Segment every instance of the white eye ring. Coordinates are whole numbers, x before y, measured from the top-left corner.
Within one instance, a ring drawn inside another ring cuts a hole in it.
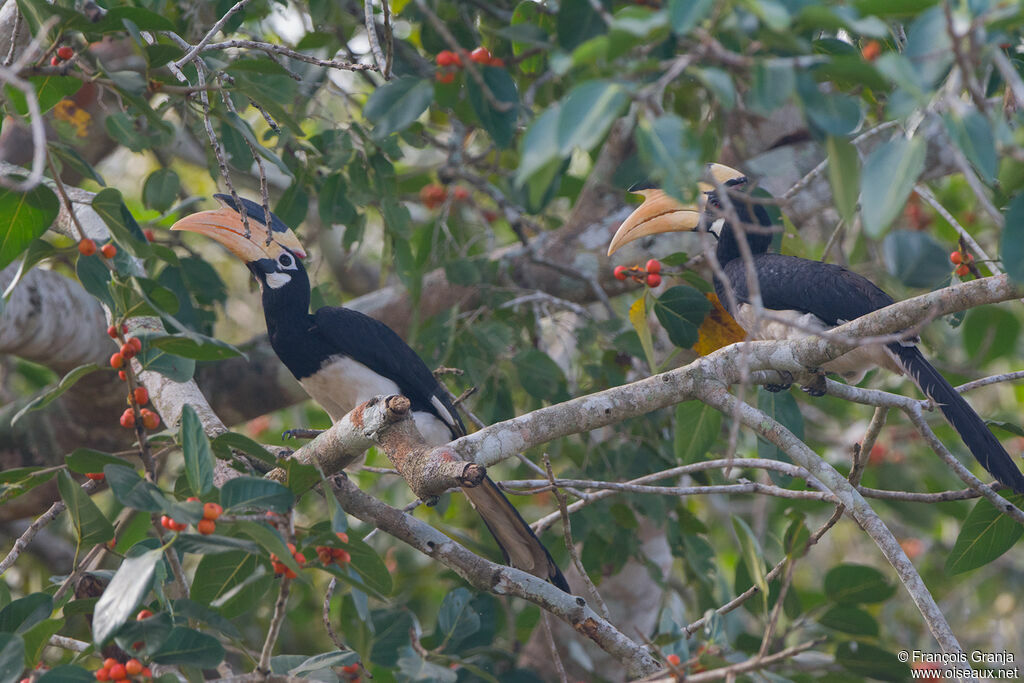
[[[277,262],[282,268],[289,269],[295,269],[296,267],[294,258],[290,254],[286,253],[283,253],[278,257]]]

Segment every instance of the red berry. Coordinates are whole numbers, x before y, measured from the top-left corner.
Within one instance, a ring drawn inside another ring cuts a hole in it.
[[[176,531],[182,531],[186,529],[188,525],[183,522],[178,522],[172,519],[170,523],[171,527],[171,530]]]
[[[188,497],[185,502],[198,502],[201,500],[197,497],[193,496],[192,497]]]
[[[117,248],[113,243],[109,243],[104,245],[101,249],[101,253],[105,258],[110,259],[114,258],[117,252]]]
[[[446,188],[438,184],[429,184],[420,189],[419,195],[421,200],[426,207],[430,209],[435,208],[443,203],[447,196],[447,192]]]
[[[669,665],[674,666],[678,666],[681,660],[679,656],[675,654],[670,654],[666,656],[666,661]]]
[[[88,479],[98,481],[103,481],[105,478],[105,474],[102,472],[92,472],[90,473],[86,473],[85,475]]]
[[[106,658],[104,661],[104,668],[109,669],[120,662],[114,658]]]
[[[147,240],[147,241],[151,242],[155,241],[155,232],[151,229],[145,229],[144,234]]]
[[[125,360],[129,360],[135,356],[135,348],[130,344],[126,343],[121,345],[119,352]]]
[[[110,678],[116,681],[122,679],[126,678],[126,670],[124,664],[118,663],[109,668],[109,674]]]
[[[50,62],[51,66],[56,66],[60,65],[61,61],[57,56],[52,56]]]
[[[135,389],[133,393],[136,402],[140,405],[146,405],[149,401],[148,392],[146,388],[140,386]]]
[[[160,518],[160,523],[163,528],[170,530],[171,528],[171,519],[166,515],[162,515]]]
[[[967,264],[962,264],[957,267],[955,271],[956,275],[962,277],[967,275],[971,272]]]
[[[77,247],[80,253],[85,256],[89,256],[95,253],[97,249],[95,242],[91,239],[85,238],[78,242]]]
[[[152,677],[152,673],[149,667],[143,667],[141,674],[144,678],[150,678]]]
[[[614,268],[613,274],[616,279],[622,281],[626,280],[627,276],[627,268],[621,265]]]
[[[222,506],[216,503],[211,502],[204,505],[203,515],[205,519],[212,521],[218,519],[223,512]]]
[[[445,84],[449,84],[455,81],[455,74],[452,72],[437,72],[435,75],[435,79],[440,83]]]
[[[489,66],[498,67],[504,67],[505,63],[503,59],[499,58],[492,58],[488,64]]]
[[[351,560],[351,556],[349,552],[343,549],[336,549],[331,549],[331,556],[334,562],[340,566],[349,563]]]
[[[130,344],[133,349],[137,353],[141,352],[142,347],[142,343],[140,339],[136,337],[126,339],[126,343]]]
[[[109,680],[109,673],[108,669],[104,668],[100,668],[95,672],[95,676],[96,680],[101,681],[105,681]]]
[[[449,50],[442,50],[436,57],[436,61],[437,65],[442,67],[457,66],[461,66],[461,60],[458,54]]]
[[[470,54],[470,59],[475,62],[481,64],[489,64],[492,59],[491,53],[484,47],[481,46],[474,49]]]
[[[127,429],[132,429],[135,425],[136,419],[133,410],[129,408],[125,410],[120,419],[121,426]]]
[[[349,538],[346,532],[336,532],[336,536],[343,542],[341,543],[349,543]]]
[[[127,381],[127,377],[126,372],[122,370],[118,372],[119,379],[122,381]]]
[[[871,40],[862,47],[862,56],[866,61],[873,62],[881,54],[881,44],[876,40]]]
[[[70,60],[74,55],[74,50],[69,46],[62,46],[57,49],[56,53],[58,57],[62,60]]]
[[[468,199],[470,195],[469,191],[463,187],[459,186],[455,187],[452,193],[453,199],[457,201],[464,201]]]
[[[140,661],[134,658],[125,663],[125,670],[127,674],[132,676],[140,674],[142,671],[143,667]]]
[[[650,287],[656,287],[660,285],[662,280],[661,276],[656,273],[648,273],[646,280],[646,284]]]
[[[284,573],[286,577],[290,579],[294,579],[297,577],[297,573],[289,567],[285,567],[285,569]]]
[[[961,264],[962,260],[962,255],[960,251],[953,251],[950,255],[950,261],[955,265]]]
[[[116,326],[112,325],[107,328],[107,334],[113,339],[117,339],[118,333]]]
[[[209,535],[215,532],[216,524],[212,519],[202,519],[196,525],[196,530],[203,535]]]
[[[148,430],[154,430],[160,425],[160,417],[153,411],[144,408],[140,411],[144,427]]]
[[[153,612],[147,609],[142,609],[137,615],[136,619],[139,621],[147,619],[153,616]]]
[[[650,259],[646,264],[645,270],[650,274],[659,274],[661,270],[661,264],[658,260],[654,259]]]

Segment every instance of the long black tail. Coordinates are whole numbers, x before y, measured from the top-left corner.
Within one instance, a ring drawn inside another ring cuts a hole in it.
[[[485,477],[477,487],[462,489],[472,503],[500,547],[507,564],[549,581],[564,592],[571,593],[568,583],[548,551],[516,509],[489,477]]]
[[[902,346],[896,342],[887,346],[897,357],[902,365],[925,394],[937,404],[948,421],[956,430],[979,463],[1000,482],[1019,493],[1024,493],[1024,475],[982,419],[937,370],[923,356],[916,346]]]

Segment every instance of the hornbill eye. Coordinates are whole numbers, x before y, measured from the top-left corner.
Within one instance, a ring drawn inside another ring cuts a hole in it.
[[[287,253],[282,253],[278,258],[278,262],[281,267],[286,268],[291,268],[294,263],[294,259]]]

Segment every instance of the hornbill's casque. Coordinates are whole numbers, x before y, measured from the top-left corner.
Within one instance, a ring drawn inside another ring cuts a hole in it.
[[[723,165],[711,164],[708,169],[718,185],[729,189],[729,199],[736,218],[747,228],[739,231],[729,223],[716,189],[705,189],[705,206],[703,212],[677,202],[660,189],[641,189],[644,201],[622,224],[613,237],[608,250],[609,255],[631,241],[656,233],[705,230],[717,237],[716,255],[725,279],[714,277],[715,292],[736,320],[754,339],[790,339],[808,335],[807,329],[823,331],[892,304],[895,300],[867,279],[838,265],[768,252],[773,233],[771,220],[763,205],[744,200],[748,195],[738,191],[748,182],[744,175]],[[1024,492],[1024,476],[982,419],[922,355],[914,338],[899,342],[859,347],[822,366],[825,371],[839,374],[852,384],[858,383],[869,369],[878,366],[912,377],[924,394],[934,401],[981,465],[1000,482],[1018,492]],[[756,321],[748,294],[748,270],[741,255],[739,239],[744,235],[750,248],[764,308],[790,324],[773,320]],[[735,299],[734,306],[726,291],[731,289]],[[776,385],[768,389],[782,390],[788,385]]]
[[[465,428],[451,400],[419,356],[388,326],[359,312],[341,307],[322,307],[310,315],[310,282],[301,260],[307,256],[293,231],[271,212],[269,231],[262,206],[244,198],[248,232],[232,197],[218,193],[220,209],[193,214],[176,222],[171,229],[198,232],[218,240],[244,262],[260,284],[266,324],[271,345],[280,359],[313,398],[336,422],[358,405],[376,396],[400,394],[409,399],[416,427],[430,445],[438,446],[465,434]],[[488,476],[479,486],[463,489],[502,550],[506,563],[551,582],[567,593],[571,590],[552,557],[513,506]]]

